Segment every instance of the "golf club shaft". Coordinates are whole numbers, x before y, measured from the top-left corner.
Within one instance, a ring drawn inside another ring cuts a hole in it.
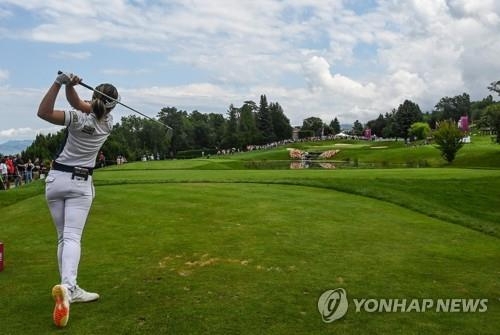
[[[100,94],[108,99],[109,99],[125,107],[134,112],[139,114],[144,117],[150,120],[158,123],[166,127],[171,130],[173,129],[169,126],[159,121],[148,116],[129,106],[112,97],[109,96],[102,92],[97,90],[89,85],[86,84],[81,81],[78,84],[88,89]],[[63,72],[58,70],[58,74],[62,74]]]

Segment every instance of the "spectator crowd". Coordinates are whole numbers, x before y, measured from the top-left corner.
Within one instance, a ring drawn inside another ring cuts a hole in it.
[[[40,159],[36,158],[32,161],[31,159],[24,161],[20,154],[15,156],[10,155],[1,157],[0,162],[0,190],[7,190],[13,187],[19,187],[25,184],[31,183],[35,179],[42,177],[47,174],[48,168]]]

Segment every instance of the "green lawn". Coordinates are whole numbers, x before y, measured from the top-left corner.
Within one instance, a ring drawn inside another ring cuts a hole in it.
[[[302,171],[284,171],[164,170],[159,167],[169,162],[160,162],[155,170],[144,170],[140,163],[128,165],[128,170],[100,171],[96,174],[97,196],[86,229],[80,279],[82,286],[99,291],[103,297],[99,303],[73,306],[68,331],[76,334],[195,333],[285,334],[360,333],[440,334],[445,333],[472,334],[482,329],[485,334],[496,332],[500,313],[497,263],[500,256],[498,238],[456,224],[451,220],[433,218],[433,211],[413,210],[385,201],[374,199],[373,190],[385,187],[388,196],[395,192],[390,181],[399,180],[416,189],[414,199],[423,206],[425,195],[418,192],[422,185],[434,185],[439,182],[470,181],[464,185],[475,185],[485,178],[491,182],[499,179],[498,171],[449,169]],[[6,246],[6,269],[0,275],[0,285],[6,304],[0,311],[4,333],[44,334],[52,333],[50,287],[57,282],[54,235],[43,195],[35,195],[5,207],[2,223],[2,239]],[[316,308],[317,299],[324,290],[344,287],[352,298],[488,298],[488,313],[355,313],[353,305],[345,318],[332,324],[323,323]],[[449,211],[464,211],[486,203],[479,201],[475,205],[450,206]],[[495,224],[497,217],[471,213],[471,217]],[[358,192],[338,191],[334,185],[349,185]],[[446,211],[447,201],[436,201],[436,207]],[[40,186],[34,185],[24,191],[38,190]],[[446,194],[442,188],[433,197]],[[496,190],[491,202],[500,198]],[[412,178],[402,179],[405,173]]]
[[[58,282],[55,233],[44,198],[42,182],[0,193],[0,239],[5,245],[5,269],[0,274],[0,334],[228,334],[497,334],[500,321],[500,210],[500,169],[485,169],[489,163],[479,162],[483,169],[442,168],[303,170],[248,170],[244,165],[253,160],[260,160],[269,152],[275,155],[285,148],[272,151],[234,155],[230,157],[180,161],[140,162],[98,170],[95,174],[96,196],[85,232],[79,282],[83,287],[101,293],[100,302],[73,306],[67,329],[59,330],[52,325],[51,315],[53,304],[49,289]],[[487,311],[474,313],[413,312],[380,313],[356,312],[352,299],[488,299]],[[318,299],[325,290],[344,287],[349,297],[349,310],[343,318],[329,324],[323,322],[317,308]],[[476,143],[479,152],[491,159],[497,149],[486,143]],[[359,143],[354,143],[352,155],[366,149]],[[394,144],[393,150],[411,150]]]
[[[206,161],[203,165],[204,169],[235,168],[286,168],[290,166],[287,148],[297,148],[306,152],[319,153],[329,150],[339,150],[338,154],[331,159],[339,168],[365,167],[386,168],[429,167],[491,168],[500,168],[500,145],[492,143],[489,136],[476,136],[472,135],[472,143],[466,144],[457,154],[455,161],[450,165],[441,157],[439,149],[433,144],[424,145],[420,143],[406,145],[403,141],[394,142],[382,141],[342,141],[338,140],[294,143],[276,148],[223,156],[224,164],[217,164],[219,157],[213,155],[210,161]]]

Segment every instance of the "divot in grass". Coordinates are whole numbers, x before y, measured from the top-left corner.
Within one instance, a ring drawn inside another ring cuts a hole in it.
[[[196,259],[197,254],[196,253],[188,260],[184,261],[186,257],[178,255],[174,257],[170,256],[166,256],[158,262],[158,268],[164,268],[171,265],[170,271],[175,272],[180,276],[186,277],[192,275],[195,269],[209,266],[213,266],[221,264],[235,264],[243,266],[246,266],[253,261],[252,260],[227,258],[226,259],[218,257],[212,257],[208,254],[204,254]],[[170,264],[178,260],[180,260],[183,264]]]

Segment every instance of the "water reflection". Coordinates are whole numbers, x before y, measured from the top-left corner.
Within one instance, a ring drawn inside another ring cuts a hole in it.
[[[409,161],[404,163],[380,162],[360,162],[357,160],[339,161],[309,160],[282,160],[248,161],[244,163],[244,167],[248,169],[292,169],[296,170],[301,169],[325,169],[332,170],[336,169],[357,168],[421,168],[430,167],[431,165],[425,160]]]
[[[313,168],[332,169],[336,169],[336,165],[330,162],[322,162],[307,160],[302,160],[300,161],[292,161],[290,164],[290,169],[302,169]]]

